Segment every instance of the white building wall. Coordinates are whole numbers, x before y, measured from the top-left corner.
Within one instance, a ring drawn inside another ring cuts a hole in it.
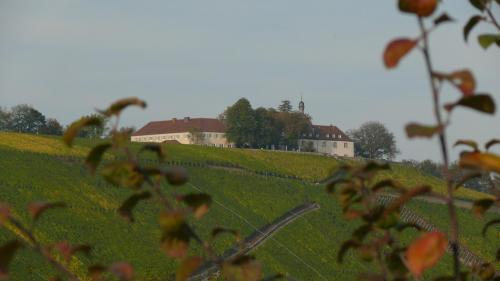
[[[299,151],[303,151],[309,141],[313,144],[313,149],[318,153],[348,157],[354,157],[354,143],[349,141],[341,141],[325,140],[303,139],[299,139]]]
[[[152,135],[132,136],[131,139],[132,142],[158,142],[173,141],[177,141],[182,144],[194,144],[194,143],[189,132],[180,133],[162,134]],[[195,144],[214,146],[219,147],[232,147],[233,145],[227,141],[224,133],[212,132],[201,132],[202,139]]]

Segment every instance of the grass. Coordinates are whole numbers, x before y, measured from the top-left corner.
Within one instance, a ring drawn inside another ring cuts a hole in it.
[[[125,189],[111,187],[100,179],[90,175],[82,164],[82,159],[72,161],[57,156],[83,156],[92,143],[85,140],[79,140],[75,150],[65,150],[60,140],[52,138],[0,133],[0,201],[9,203],[14,210],[15,216],[25,223],[31,224],[25,208],[28,203],[36,200],[55,201],[66,201],[69,207],[65,210],[52,210],[46,213],[36,225],[36,235],[47,244],[66,239],[75,244],[91,244],[95,248],[91,258],[79,255],[72,263],[72,268],[80,275],[84,274],[87,266],[97,261],[106,264],[116,261],[126,260],[132,262],[139,280],[154,280],[171,276],[176,264],[158,249],[160,234],[157,222],[158,204],[139,204],[135,212],[136,223],[130,225],[118,217],[115,210],[131,192]],[[189,184],[175,189],[179,193],[196,191],[195,187],[210,193],[216,202],[202,222],[193,222],[198,232],[204,237],[208,237],[211,225],[219,225],[239,229],[244,237],[255,230],[227,209],[235,211],[254,226],[259,227],[273,220],[286,211],[308,200],[317,201],[321,206],[320,210],[307,214],[282,230],[253,253],[263,262],[266,273],[285,272],[299,280],[322,280],[321,275],[328,280],[355,280],[355,273],[370,269],[353,254],[349,253],[344,264],[336,264],[336,257],[341,242],[347,239],[356,226],[343,219],[336,198],[327,195],[321,186],[304,185],[292,180],[267,178],[239,172],[213,169],[191,168],[189,172],[191,180]],[[204,161],[208,160],[229,162],[253,169],[290,173],[296,168],[302,176],[317,177],[321,168],[327,175],[329,170],[322,165],[333,167],[339,164],[333,158],[273,152],[249,151],[233,149],[229,150],[192,146],[168,146],[169,157],[177,160]],[[484,240],[479,233],[485,221],[492,218],[491,214],[480,220],[475,219],[468,210],[458,209],[462,233],[461,240],[476,253],[487,259],[493,259],[495,247],[500,244],[499,227],[492,227]],[[28,250],[22,250],[12,264],[13,273],[12,280],[46,280],[42,277],[55,273],[46,263]],[[421,202],[412,202],[408,206],[446,231],[448,224],[445,206]],[[390,176],[403,179],[419,174],[396,166]],[[4,243],[15,236],[10,232],[0,228],[0,243]],[[450,267],[450,257],[446,258],[434,271],[447,272]],[[220,252],[231,244],[231,237],[224,237],[216,246]],[[406,181],[417,184],[421,178],[440,186],[435,179],[419,175]],[[404,234],[403,239],[409,241],[417,234],[410,231]],[[306,166],[319,166],[312,173]],[[172,187],[164,186],[165,192],[173,192]]]

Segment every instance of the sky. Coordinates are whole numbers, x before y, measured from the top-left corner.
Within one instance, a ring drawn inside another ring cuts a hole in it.
[[[66,124],[124,97],[136,96],[148,101],[147,110],[130,109],[122,116],[122,125],[139,128],[150,121],[185,117],[215,117],[241,97],[248,98],[254,107],[276,107],[285,98],[297,106],[302,94],[305,105],[315,124],[333,124],[345,131],[355,128],[368,121],[381,121],[394,134],[401,153],[397,159],[440,160],[437,140],[408,140],[403,130],[406,123],[416,121],[432,125],[433,117],[429,86],[422,56],[415,50],[394,70],[387,71],[382,64],[382,53],[386,44],[395,37],[414,37],[418,35],[417,21],[413,16],[399,13],[393,0],[334,1],[330,0],[303,1],[293,0],[212,0],[208,1],[180,0],[137,1],[69,0],[0,0],[0,106],[7,107],[22,103],[30,104],[46,115]],[[431,35],[431,54],[436,70],[449,71],[467,68],[475,73],[479,92],[489,92],[500,105],[500,48],[493,47],[486,51],[479,47],[475,38],[480,33],[495,32],[489,25],[480,25],[472,32],[469,44],[463,42],[462,28],[469,17],[477,12],[465,0],[444,0],[435,16],[446,10],[457,21],[442,26]],[[490,116],[468,110],[457,110],[453,113],[448,135],[450,146],[456,139],[475,139],[481,143],[500,135],[500,114]],[[444,86],[442,96],[443,101],[453,101],[460,96],[453,88]],[[455,148],[450,151],[455,160],[460,150]],[[500,19],[500,9],[497,5],[493,11]]]

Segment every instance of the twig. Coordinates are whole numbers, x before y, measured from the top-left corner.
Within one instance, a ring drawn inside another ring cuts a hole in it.
[[[443,161],[443,170],[447,185],[447,196],[446,201],[448,208],[450,220],[450,245],[452,249],[453,259],[453,270],[456,280],[461,280],[460,273],[460,267],[458,241],[458,223],[455,205],[454,206],[453,195],[454,190],[449,168],[449,159],[446,141],[445,128],[443,126],[439,101],[439,91],[433,76],[434,71],[432,65],[429,50],[428,34],[425,28],[422,17],[418,17],[419,26],[423,35],[423,46],[422,51],[423,53],[431,87],[435,117],[439,127],[443,127],[443,130],[439,134],[439,140]]]

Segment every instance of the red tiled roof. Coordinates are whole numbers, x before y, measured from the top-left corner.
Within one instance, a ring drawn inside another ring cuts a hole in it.
[[[223,133],[225,132],[225,128],[223,124],[220,120],[212,118],[191,118],[187,117],[183,119],[176,119],[161,121],[156,121],[150,122],[140,129],[133,134],[133,136],[150,135],[162,134],[179,133],[188,132],[191,130],[196,129],[202,132],[208,132]]]
[[[326,126],[328,125],[312,125],[312,130],[306,134],[302,136],[302,138],[311,139],[329,140],[352,141],[346,134],[337,127],[332,125]]]

